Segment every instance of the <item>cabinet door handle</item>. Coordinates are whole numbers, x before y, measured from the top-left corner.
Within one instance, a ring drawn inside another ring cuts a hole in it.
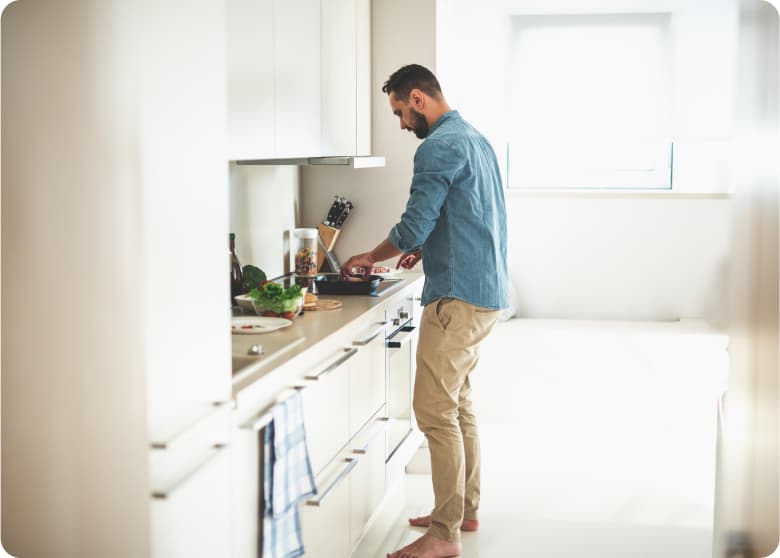
[[[344,466],[337,476],[333,481],[321,494],[314,498],[306,501],[306,505],[319,507],[323,504],[338,484],[344,480],[354,468],[357,464],[357,458],[344,458],[345,465]]]
[[[411,340],[413,336],[413,332],[416,330],[416,326],[403,326],[396,335],[387,340],[386,344],[387,348],[395,349],[400,348]]]
[[[362,447],[353,449],[353,454],[363,455],[367,453],[370,447],[379,437],[379,435],[384,433],[388,429],[390,420],[389,417],[381,417],[377,419],[380,424],[371,435]]]
[[[241,429],[259,431],[270,423],[273,419],[273,410],[275,406],[283,402],[295,392],[304,390],[306,388],[305,384],[300,386],[296,386],[287,391],[283,391],[279,398],[273,403],[241,425]]]
[[[304,376],[306,380],[310,380],[317,381],[336,369],[342,364],[355,355],[357,352],[357,348],[348,348],[344,350],[344,354],[328,365],[322,370],[316,374]]]
[[[175,432],[160,436],[161,435],[154,436],[149,443],[151,449],[160,450],[169,448],[177,442],[186,433],[198,425],[209,420],[216,415],[224,410],[226,405],[232,403],[232,401],[218,401],[210,404],[204,408],[204,412],[194,421],[182,427],[178,428]]]
[[[160,490],[155,490],[151,492],[151,497],[155,499],[168,499],[176,489],[185,483],[202,468],[222,451],[228,445],[224,444],[214,444],[208,453],[202,458],[191,468],[179,478],[170,484],[167,488]]]
[[[362,346],[367,345],[377,337],[381,334],[385,332],[387,328],[388,322],[381,322],[379,327],[375,330],[368,334],[368,336],[362,339],[353,341],[353,345]]]

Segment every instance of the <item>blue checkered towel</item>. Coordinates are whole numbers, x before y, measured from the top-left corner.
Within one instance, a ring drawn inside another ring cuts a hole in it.
[[[263,558],[296,558],[304,554],[298,504],[304,499],[315,494],[316,490],[308,453],[303,418],[302,400],[300,393],[296,393],[274,407],[273,412],[273,420],[264,430],[264,441],[265,452],[263,481],[264,485],[264,513],[261,519],[263,532],[261,552],[258,554]]]

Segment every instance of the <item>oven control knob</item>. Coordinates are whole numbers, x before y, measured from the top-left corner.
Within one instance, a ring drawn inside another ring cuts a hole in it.
[[[401,310],[400,312],[399,310],[399,316],[400,320],[404,320],[404,321],[409,319],[409,313],[405,311]]]

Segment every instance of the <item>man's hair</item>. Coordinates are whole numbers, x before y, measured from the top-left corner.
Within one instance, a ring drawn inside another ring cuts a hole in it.
[[[419,89],[429,96],[438,99],[442,94],[440,85],[434,74],[426,68],[417,64],[411,64],[402,67],[393,73],[383,85],[382,91],[388,95],[392,92],[396,93],[396,97],[405,102],[407,101],[412,89]]]

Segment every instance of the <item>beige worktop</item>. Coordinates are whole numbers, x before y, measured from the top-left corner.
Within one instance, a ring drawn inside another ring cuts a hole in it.
[[[423,273],[405,272],[398,276],[403,280],[388,289],[382,296],[376,297],[361,295],[321,295],[321,298],[340,300],[344,306],[335,310],[305,312],[296,318],[291,326],[273,332],[261,334],[232,334],[232,357],[250,362],[250,358],[243,358],[253,344],[261,344],[267,353],[249,365],[233,371],[233,395],[237,402],[241,393],[245,391],[256,391],[262,388],[267,393],[273,392],[278,385],[295,383],[295,361],[299,361],[304,367],[306,353],[315,348],[321,349],[328,345],[328,339],[340,339],[350,327],[365,317],[376,313],[408,296],[413,292],[422,288]],[[283,372],[284,378],[271,378]],[[339,349],[334,343],[333,350]]]

